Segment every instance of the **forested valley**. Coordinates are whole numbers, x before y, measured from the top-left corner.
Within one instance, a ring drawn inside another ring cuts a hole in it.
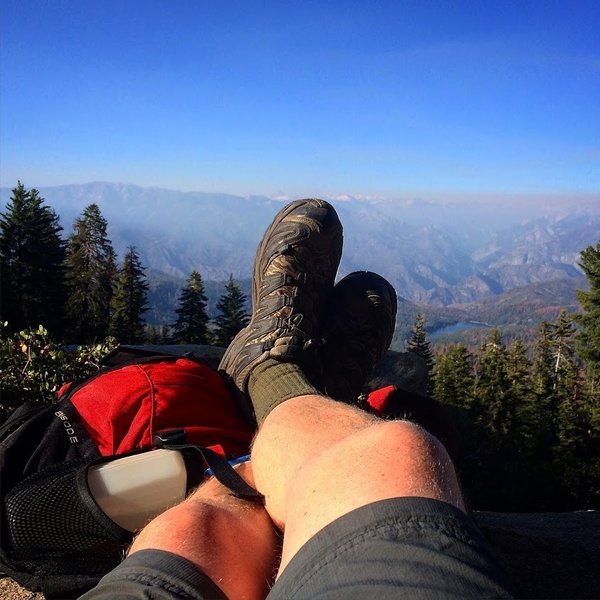
[[[526,342],[495,328],[476,350],[459,343],[433,347],[427,339],[424,316],[418,314],[407,349],[422,356],[430,373],[428,392],[449,414],[457,446],[456,465],[473,509],[510,511],[573,510],[600,508],[600,242],[582,249],[580,264],[590,288],[578,291],[580,310],[573,315],[563,311],[555,321],[541,323],[534,342]],[[200,272],[192,271],[180,293],[173,324],[149,327],[143,319],[147,306],[148,282],[137,249],[130,246],[119,263],[107,233],[107,223],[96,203],[86,207],[66,237],[56,214],[35,189],[28,190],[19,182],[0,220],[0,387],[0,413],[3,419],[24,401],[51,402],[61,384],[97,370],[101,357],[117,344],[201,344],[226,346],[248,321],[247,298],[231,276],[218,303],[216,317],[209,319],[204,284]]]

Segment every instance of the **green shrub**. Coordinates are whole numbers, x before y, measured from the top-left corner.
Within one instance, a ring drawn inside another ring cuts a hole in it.
[[[35,329],[26,329],[14,334],[9,334],[8,323],[0,323],[0,418],[3,422],[9,414],[24,402],[49,403],[56,399],[56,392],[64,383],[85,377],[99,368],[101,358],[109,352],[117,343],[113,338],[108,338],[101,343],[69,349],[56,342],[42,325]]]

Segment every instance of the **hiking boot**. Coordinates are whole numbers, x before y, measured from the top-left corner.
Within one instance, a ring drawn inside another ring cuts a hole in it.
[[[323,370],[324,390],[331,398],[353,404],[357,404],[359,395],[371,376],[376,365],[383,357],[390,345],[395,327],[397,307],[397,297],[394,289],[389,282],[375,273],[364,271],[351,273],[336,284],[330,296],[324,320],[323,331],[325,342],[320,352]]]
[[[325,201],[316,199],[306,199],[293,202],[279,212],[265,234],[258,248],[254,263],[252,303],[253,309],[250,323],[238,333],[226,351],[218,369],[233,386],[234,395],[247,395],[249,375],[254,368],[268,359],[297,364],[309,374],[321,372],[316,349],[322,344],[321,324],[327,301],[333,287],[342,251],[342,227],[335,209]],[[246,400],[239,403],[242,408],[250,409]]]

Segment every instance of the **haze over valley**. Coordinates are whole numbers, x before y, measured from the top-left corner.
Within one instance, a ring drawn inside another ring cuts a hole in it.
[[[432,314],[447,315],[441,320],[452,322],[452,306],[474,303],[468,314],[483,317],[480,307],[511,304],[509,292],[519,288],[528,288],[517,295],[520,306],[537,297],[536,311],[541,309],[539,297],[547,294],[550,305],[563,303],[574,309],[576,288],[586,285],[577,263],[580,251],[600,238],[600,199],[591,195],[569,198],[442,198],[360,199],[349,197],[328,198],[337,209],[344,226],[344,248],[339,277],[359,268],[376,271],[391,281],[412,315],[417,310],[412,304],[431,306]],[[108,234],[120,257],[128,245],[137,247],[151,284],[149,323],[169,322],[185,279],[194,269],[200,271],[207,289],[210,310],[222,292],[221,285],[232,274],[248,291],[256,243],[285,200],[257,196],[243,197],[227,194],[176,191],[105,182],[40,188],[40,193],[60,217],[65,236],[70,235],[74,221],[90,203],[98,204],[109,225]],[[0,205],[3,210],[10,196],[10,188],[0,189]],[[549,297],[561,290],[561,299]]]

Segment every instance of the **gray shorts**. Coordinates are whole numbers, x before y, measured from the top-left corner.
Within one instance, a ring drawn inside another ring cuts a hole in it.
[[[377,502],[357,509],[331,523],[308,541],[292,559],[270,592],[267,600],[313,599],[426,598],[510,598],[514,593],[511,583],[492,555],[488,545],[470,517],[449,504],[424,498],[395,498]]]
[[[328,598],[338,600],[353,599],[444,598],[511,598],[511,584],[492,556],[484,539],[469,517],[454,507],[442,502],[420,498],[398,498],[378,502],[358,509],[336,520],[318,533],[304,545],[288,565],[268,595],[267,600],[318,599]],[[130,556],[102,579],[98,585],[84,596],[85,600],[204,600],[225,597],[220,588],[189,561],[175,554],[158,550],[142,550]]]

